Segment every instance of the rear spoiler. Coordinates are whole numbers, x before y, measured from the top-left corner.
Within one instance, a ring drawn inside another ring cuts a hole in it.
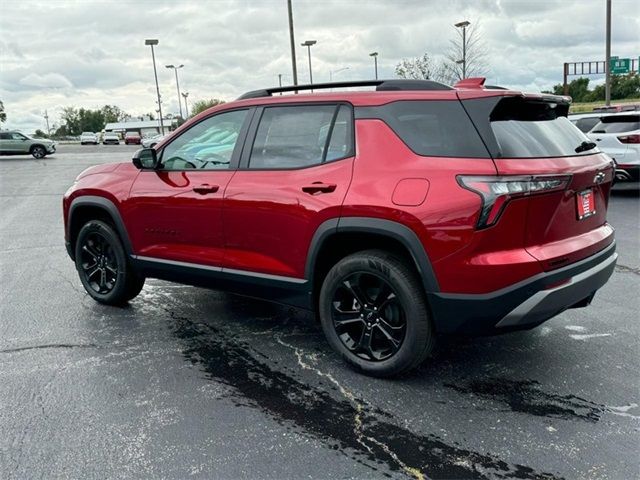
[[[486,90],[510,90],[506,88],[497,86],[485,85],[486,77],[472,77],[459,80],[453,87],[457,89]],[[542,93],[521,93],[518,95],[528,100],[551,103],[571,104],[572,100],[571,96],[565,96]]]

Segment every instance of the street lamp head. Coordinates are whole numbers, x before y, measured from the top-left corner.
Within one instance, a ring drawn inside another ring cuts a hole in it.
[[[145,41],[145,45],[156,45],[160,42],[156,39],[146,39]]]
[[[378,52],[373,52],[368,55],[372,57],[376,57],[378,56]]]
[[[305,46],[309,47],[316,44],[318,42],[315,40],[308,40],[301,44],[301,46]]]
[[[460,28],[465,28],[470,25],[470,22],[468,21],[462,21],[455,24],[454,25],[455,27]]]
[[[454,63],[458,64],[462,64],[466,62],[465,61],[464,58],[463,60],[458,60]]]
[[[172,65],[165,65],[166,68],[175,68],[174,65],[170,64]]]

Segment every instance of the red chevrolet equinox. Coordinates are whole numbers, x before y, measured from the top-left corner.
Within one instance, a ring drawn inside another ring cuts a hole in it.
[[[613,172],[612,161],[567,119],[570,98],[485,87],[483,78],[462,80],[454,88],[430,81],[388,80],[298,86],[294,95],[290,86],[248,92],[237,100],[210,109],[188,121],[154,148],[138,150],[131,163],[98,165],[81,173],[63,198],[66,244],[86,291],[98,302],[114,305],[126,303],[140,292],[146,278],[152,277],[258,297],[315,311],[331,348],[359,370],[374,376],[394,376],[417,366],[430,353],[437,333],[486,334],[533,328],[569,308],[586,307],[613,272],[616,261],[614,230],[605,220]],[[333,91],[345,87],[375,87],[368,90]]]

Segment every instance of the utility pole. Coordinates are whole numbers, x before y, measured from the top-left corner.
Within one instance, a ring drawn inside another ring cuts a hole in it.
[[[46,109],[45,111],[44,118],[46,121],[47,131],[47,135],[50,136],[51,132],[50,133],[49,121],[49,117]]]
[[[296,62],[295,44],[294,35],[293,19],[292,8],[292,0],[287,0],[288,10],[289,31],[290,37],[291,59],[292,63],[293,85],[298,85],[297,69]]]
[[[156,39],[145,39],[145,45],[151,46],[152,57],[157,94],[158,111],[160,119],[160,124],[161,132],[164,136],[164,130],[163,117],[161,107],[161,99],[159,89],[157,73],[155,58],[154,49],[154,45],[156,45],[160,42]]]
[[[606,0],[606,48],[605,71],[606,75],[605,86],[605,102],[606,106],[610,106],[611,94],[611,73],[610,69],[611,51],[611,6],[612,8],[611,0]]]

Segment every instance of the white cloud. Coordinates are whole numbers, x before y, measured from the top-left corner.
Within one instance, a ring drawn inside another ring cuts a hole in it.
[[[160,43],[155,50],[164,111],[177,114],[178,104],[174,73],[163,65],[185,63],[180,73],[180,90],[189,92],[189,103],[206,97],[230,100],[249,90],[277,84],[279,72],[285,84],[292,83],[286,0],[186,0],[179,2],[168,0],[77,1],[11,0],[3,2],[0,20],[0,96],[8,115],[7,127],[30,125],[42,129],[36,113],[47,109],[53,119],[63,106],[94,108],[113,103],[135,116],[156,110],[155,88],[150,49],[144,45],[144,38],[158,38]],[[394,77],[394,68],[400,59],[427,53],[440,59],[456,34],[453,24],[461,20],[480,21],[488,51],[488,83],[524,89],[547,89],[562,81],[563,61],[602,60],[604,55],[604,0],[398,0],[293,0],[298,70],[301,83],[308,81],[307,51],[298,44],[309,38],[319,40],[312,50],[314,81],[329,81],[329,72],[348,67],[336,78],[342,80],[372,78],[373,70],[372,51],[378,51],[379,77]],[[638,56],[640,17],[636,0],[615,0],[613,7],[613,55]],[[16,18],[29,18],[30,25],[38,25],[38,35],[29,34]]]
[[[70,88],[74,85],[64,76],[57,73],[49,73],[42,75],[31,73],[19,80],[19,84],[29,87],[44,88]]]

